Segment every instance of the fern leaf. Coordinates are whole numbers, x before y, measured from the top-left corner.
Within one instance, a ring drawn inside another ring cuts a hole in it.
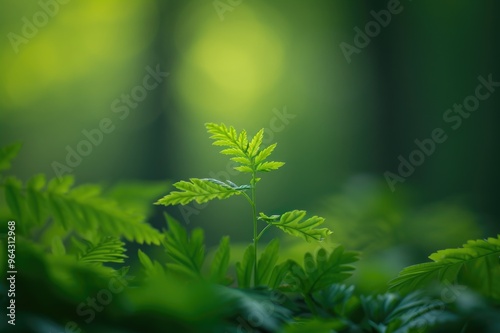
[[[163,267],[156,261],[152,261],[144,252],[139,249],[138,252],[138,257],[141,264],[146,275],[146,276],[151,277],[158,276],[162,276],[164,273]]]
[[[5,190],[7,202],[11,211],[18,219],[23,221],[23,227],[29,227],[30,221],[36,221],[36,224],[42,224],[50,215],[57,225],[61,225],[64,229],[78,232],[82,235],[86,235],[90,231],[100,233],[108,236],[123,237],[130,241],[159,245],[163,237],[160,232],[144,222],[143,217],[129,212],[121,208],[113,201],[100,196],[100,186],[88,185],[71,188],[73,181],[73,177],[64,177],[60,179],[53,179],[45,186],[45,179],[41,174],[29,180],[26,189],[22,189],[22,183],[14,178],[7,178],[5,186]]]
[[[267,285],[268,283],[274,268],[278,260],[279,256],[279,239],[275,238],[266,247],[264,251],[261,255],[258,261],[257,268],[258,266],[257,276],[257,280],[254,285]]]
[[[247,154],[252,157],[255,157],[259,151],[262,143],[264,133],[264,129],[260,129],[252,139],[248,145]]]
[[[292,265],[290,272],[293,283],[295,288],[300,290],[305,295],[311,294],[332,284],[341,282],[351,276],[354,269],[350,264],[358,260],[358,253],[344,250],[343,246],[337,246],[329,255],[325,249],[320,249],[317,253],[316,258],[310,253],[306,253],[304,257],[304,267],[301,267],[297,264]]]
[[[361,296],[361,302],[365,315],[364,326],[370,327],[378,332],[389,332],[400,333],[427,330],[438,323],[449,321],[456,318],[442,308],[443,302],[425,297],[420,293],[415,292],[402,297],[398,295],[390,293],[367,297]]]
[[[222,124],[207,123],[206,126],[208,132],[212,134],[211,139],[215,140],[213,145],[227,147],[220,152],[223,154],[233,156],[231,160],[241,164],[233,168],[238,171],[247,173],[264,172],[275,170],[284,165],[284,163],[271,161],[267,162],[265,160],[274,150],[277,144],[273,144],[265,148],[261,149],[264,133],[264,129],[259,130],[253,138],[248,142],[247,134],[244,130],[238,135],[235,129]]]
[[[166,214],[168,229],[165,237],[164,246],[169,257],[173,262],[167,264],[167,268],[178,274],[185,275],[196,278],[201,278],[201,270],[205,258],[204,235],[203,230],[199,228],[193,230],[189,238],[185,229],[174,219]]]
[[[263,149],[256,154],[255,158],[255,162],[257,165],[263,162],[268,157],[269,157],[276,147],[277,145],[277,143],[275,143]]]
[[[96,244],[83,240],[82,241],[87,244],[86,249],[78,254],[78,261],[86,263],[123,263],[125,258],[128,257],[124,254],[125,250],[125,244],[117,238],[113,237],[105,237]]]
[[[203,203],[215,199],[225,199],[232,196],[241,194],[244,188],[234,188],[222,182],[215,182],[210,179],[205,179],[191,178],[189,182],[183,180],[172,185],[181,191],[174,191],[165,196],[157,201],[155,204],[160,204],[165,206],[179,204],[186,205],[193,201],[199,203]]]
[[[257,164],[256,171],[267,172],[274,170],[276,170],[283,166],[286,163],[282,162],[268,161],[270,162],[263,162],[258,165]]]
[[[205,124],[208,133],[212,134],[211,139],[215,140],[213,145],[220,146],[228,147],[228,149],[223,150],[224,154],[240,156],[244,157],[248,157],[247,151],[248,145],[248,141],[246,131],[243,131],[238,135],[234,127],[228,127],[223,123],[219,125],[214,123]]]
[[[254,255],[254,248],[253,244],[248,246],[244,253],[242,261],[236,263],[236,267],[238,284],[239,288],[250,288],[252,280],[253,271],[255,262]]]
[[[315,240],[320,241],[332,233],[329,229],[325,228],[318,229],[316,228],[324,222],[324,218],[314,216],[308,219],[304,220],[307,211],[299,210],[294,210],[283,214],[278,221],[276,216],[269,217],[262,213],[260,213],[259,219],[263,220],[269,224],[273,225],[291,235],[303,238],[307,241]]]
[[[389,282],[391,289],[396,289],[405,292],[418,288],[426,286],[433,282],[441,282],[452,283],[456,282],[465,284],[492,298],[500,299],[500,264],[499,260],[500,252],[500,234],[495,238],[489,238],[485,240],[471,240],[464,244],[462,248],[441,250],[428,256],[433,262],[424,263],[411,266],[404,268],[395,279]]]
[[[10,169],[11,165],[11,162],[17,155],[23,144],[19,143],[15,143],[1,148],[0,151],[0,171]]]
[[[210,279],[215,282],[227,285],[232,282],[227,276],[227,272],[229,264],[230,255],[229,236],[224,236],[221,240],[218,248],[216,252],[211,264],[210,275]]]
[[[289,260],[286,261],[279,264],[274,267],[267,283],[268,287],[274,290],[274,289],[278,289],[284,281],[292,266],[293,261]]]

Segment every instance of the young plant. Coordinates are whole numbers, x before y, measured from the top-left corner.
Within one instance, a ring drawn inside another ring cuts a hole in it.
[[[301,237],[308,241],[314,240],[320,241],[333,232],[326,228],[316,228],[324,222],[323,218],[315,216],[306,219],[306,212],[302,210],[294,210],[278,215],[267,216],[263,213],[257,214],[256,185],[261,180],[260,174],[279,169],[285,163],[274,161],[267,161],[276,147],[277,142],[262,149],[264,129],[259,130],[250,141],[245,130],[239,133],[232,127],[221,124],[207,123],[206,127],[211,139],[216,140],[212,145],[224,147],[221,153],[230,156],[230,159],[238,164],[234,169],[242,173],[250,174],[249,184],[243,185],[238,185],[228,180],[225,182],[210,178],[192,178],[188,181],[182,181],[172,184],[180,191],[173,191],[155,203],[167,206],[179,204],[186,205],[194,201],[200,204],[215,199],[225,199],[235,195],[243,195],[251,206],[253,229],[253,244],[248,247],[245,253],[243,262],[237,266],[240,283],[244,280],[244,285],[249,285],[253,271],[253,284],[256,285],[265,278],[269,278],[267,272],[259,271],[259,266],[265,266],[274,261],[273,256],[277,258],[277,244],[268,247],[261,260],[257,260],[258,248],[258,241],[269,228],[274,226],[291,235]],[[259,221],[267,224],[259,230]]]

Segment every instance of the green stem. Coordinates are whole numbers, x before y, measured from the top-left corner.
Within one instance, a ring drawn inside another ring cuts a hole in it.
[[[257,237],[257,240],[260,240],[261,237],[267,229],[268,229],[273,225],[269,224],[267,226],[263,228]]]
[[[257,283],[257,275],[258,277],[257,271],[258,267],[257,266],[257,254],[258,238],[257,231],[258,233],[257,219],[256,202],[255,198],[256,196],[255,192],[256,180],[256,171],[252,172],[251,193],[251,201],[253,217],[253,234],[254,256],[254,287]]]

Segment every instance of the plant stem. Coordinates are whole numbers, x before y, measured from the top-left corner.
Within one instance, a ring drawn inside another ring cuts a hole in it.
[[[266,230],[270,228],[273,225],[269,224],[267,226],[263,228],[257,237],[257,240],[259,240]]]
[[[257,276],[258,278],[257,269],[258,269],[257,264],[257,256],[258,236],[257,232],[258,228],[257,223],[256,197],[255,189],[256,183],[256,172],[254,171],[252,172],[251,193],[252,204],[253,222],[253,234],[254,256],[254,286],[256,286],[257,282]]]

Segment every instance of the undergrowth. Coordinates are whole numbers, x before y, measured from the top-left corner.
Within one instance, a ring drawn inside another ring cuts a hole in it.
[[[285,163],[269,160],[277,145],[262,146],[264,131],[260,130],[250,139],[245,131],[238,132],[232,127],[210,123],[206,127],[215,145],[224,149],[220,152],[238,164],[234,169],[249,176],[247,185],[207,178],[195,178],[174,183],[175,189],[155,202],[160,205],[182,205],[239,196],[249,203],[247,222],[252,225],[253,233],[241,259],[232,266],[230,236],[223,236],[212,256],[207,252],[202,228],[187,229],[170,215],[165,214],[166,229],[158,230],[145,220],[152,212],[150,202],[167,190],[164,184],[122,184],[110,189],[90,184],[75,186],[71,176],[48,180],[44,175],[36,175],[24,182],[6,174],[21,146],[15,143],[0,150],[1,184],[4,196],[0,206],[1,230],[2,275],[11,267],[16,267],[15,297],[16,311],[13,319],[10,310],[2,305],[3,317],[0,327],[3,332],[316,332],[499,332],[500,272],[500,236],[470,241],[459,248],[444,249],[428,256],[432,261],[407,267],[389,282],[387,292],[361,295],[349,281],[360,253],[347,250],[341,245],[324,246],[315,252],[306,252],[301,262],[288,257],[286,251],[280,251],[280,239],[276,238],[265,244],[260,244],[262,235],[271,228],[281,229],[287,236],[301,238],[307,242],[321,242],[333,232],[323,226],[324,219],[300,209],[269,215],[258,210],[256,188],[264,185],[264,176],[282,167]],[[10,286],[3,275],[1,289],[6,301]],[[126,252],[134,242],[141,246],[137,253]],[[9,246],[9,237],[15,237],[15,247]],[[166,255],[158,254],[161,247]]]

